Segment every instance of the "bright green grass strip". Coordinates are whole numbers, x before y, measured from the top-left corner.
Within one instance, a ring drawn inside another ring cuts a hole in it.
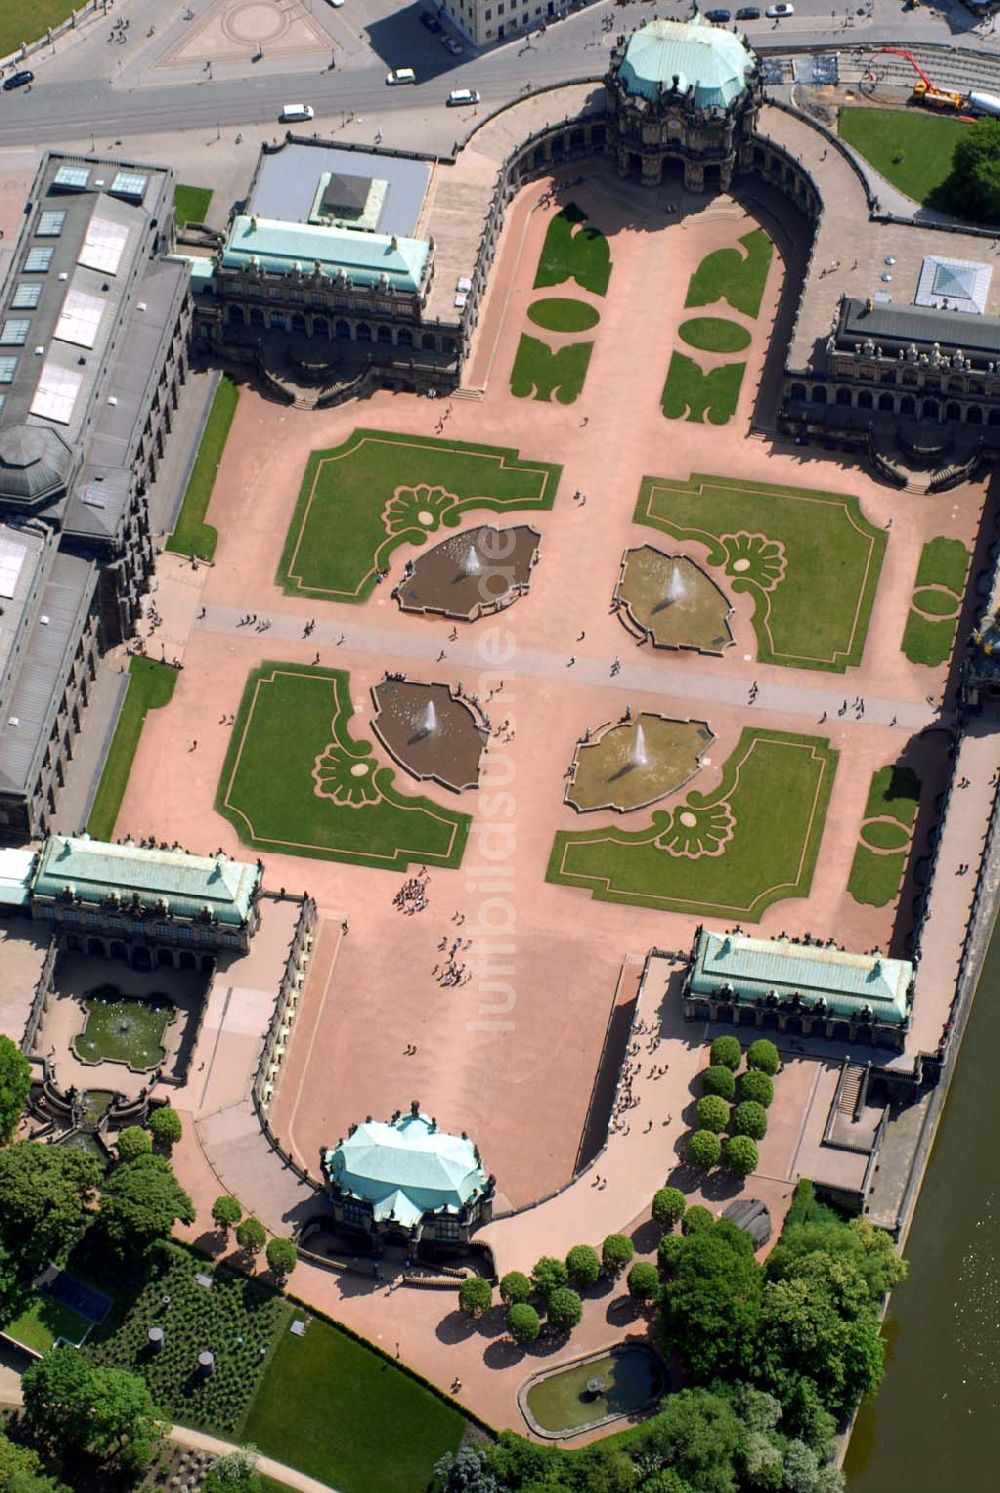
[[[672,355],[660,405],[666,418],[703,422],[706,417],[710,423],[717,425],[728,423],[735,413],[745,368],[743,362],[728,364],[705,371],[699,364],[682,353],[675,351]]]
[[[929,588],[919,588],[913,593],[913,608],[926,616],[945,618],[954,618],[960,604],[960,597],[951,591],[934,589]]]
[[[860,843],[855,852],[848,883],[848,891],[857,902],[878,907],[886,906],[897,897],[903,878],[906,862],[906,853],[875,854]]]
[[[890,183],[921,204],[940,207],[942,190],[951,173],[955,148],[967,126],[953,119],[911,109],[894,110],[844,106],[839,113],[839,135],[851,145]]]
[[[878,770],[873,774],[865,811],[865,819],[891,816],[908,829],[912,829],[916,819],[921,789],[921,781],[911,767],[897,763]]]
[[[586,215],[574,203],[570,203],[552,219],[547,231],[534,282],[534,289],[561,284],[571,279],[585,289],[602,296],[606,295],[611,269],[610,252],[607,237],[592,226],[584,226]]]
[[[644,477],[634,519],[679,540],[693,540],[708,546],[707,564],[723,569],[732,592],[749,592],[755,600],[753,621],[760,661],[840,672],[861,662],[886,543],[886,533],[870,524],[853,496],[693,474],[686,482]]]
[[[722,318],[708,317],[696,317],[683,322],[679,329],[680,336],[687,344],[699,350],[721,353],[735,353],[743,350],[751,343],[751,334],[745,328],[734,322]]]
[[[474,445],[358,428],[339,448],[311,452],[279,565],[277,580],[288,593],[357,604],[370,596],[394,549],[403,543],[421,545],[441,527],[457,527],[468,510],[548,509],[552,507],[562,470],[561,466],[522,460],[516,449]]]
[[[81,1343],[91,1325],[90,1320],[40,1291],[32,1291],[27,1304],[17,1317],[4,1325],[4,1332],[16,1341],[37,1352],[46,1353],[60,1337],[75,1345]]]
[[[174,199],[176,222],[179,229],[189,223],[204,224],[214,193],[212,189],[182,185],[177,185],[174,191]]]
[[[589,342],[569,344],[554,351],[545,343],[526,334],[522,334],[512,370],[510,388],[515,397],[549,401],[554,397],[561,404],[570,404],[578,398],[583,388],[593,345]]]
[[[549,882],[586,888],[598,899],[710,917],[735,917],[757,922],[773,902],[809,894],[838,757],[824,739],[747,728],[724,766],[721,785],[710,794],[692,793],[672,811],[654,811],[650,826],[632,832],[614,825],[581,831],[560,831],[555,838],[547,873]],[[704,852],[693,856],[682,852],[699,835]],[[680,815],[694,816],[698,828],[687,830]]]
[[[923,546],[917,570],[916,586],[937,584],[947,587],[959,597],[963,592],[970,559],[969,551],[961,541],[944,537],[935,537]]]
[[[24,43],[32,42],[44,36],[49,28],[56,28],[81,6],[82,0],[29,0],[29,3],[19,4],[14,0],[7,0],[0,7],[0,56],[5,56],[17,50]],[[24,65],[31,68],[31,58]]]
[[[901,646],[905,655],[911,662],[935,668],[947,662],[951,655],[957,626],[957,619],[945,620],[930,620],[911,608],[908,615]]]
[[[351,738],[350,723],[353,711],[348,673],[268,661],[248,676],[219,785],[216,807],[234,826],[243,842],[256,848],[401,871],[412,863],[457,867],[461,861],[471,820],[469,815],[439,807],[426,798],[397,792],[392,769],[378,766],[369,742]],[[362,764],[368,770],[359,777],[351,769]]]
[[[577,333],[592,329],[600,321],[600,313],[586,302],[567,298],[555,297],[537,301],[528,307],[528,318],[535,324],[548,331],[564,333]]]
[[[883,820],[877,820],[861,826],[861,841],[873,850],[896,851],[904,850],[909,845],[909,835],[906,829],[900,824]]]
[[[773,252],[772,241],[763,229],[757,228],[739,239],[745,253],[733,247],[716,250],[704,258],[692,276],[685,305],[691,307],[711,305],[723,298],[735,309],[752,318],[758,315]]]
[[[410,1493],[429,1486],[435,1461],[460,1443],[466,1425],[461,1413],[382,1357],[323,1320],[313,1318],[301,1339],[284,1330],[243,1427],[243,1438],[269,1456],[325,1482],[342,1493]]]
[[[88,831],[95,839],[111,840],[147,711],[165,706],[172,697],[178,672],[169,665],[143,657],[132,657],[130,664],[130,677],[126,695],[88,821]]]
[[[166,549],[174,553],[193,554],[205,561],[214,557],[218,537],[216,529],[204,521],[229,432],[236,410],[239,396],[237,386],[225,375],[218,385],[209,417],[205,427],[174,531],[166,543]]]

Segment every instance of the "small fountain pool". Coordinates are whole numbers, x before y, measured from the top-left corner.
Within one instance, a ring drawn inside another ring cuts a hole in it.
[[[609,1352],[588,1357],[571,1366],[534,1377],[519,1391],[519,1402],[526,1421],[536,1434],[552,1439],[575,1435],[585,1428],[589,1430],[620,1417],[637,1414],[653,1406],[668,1388],[666,1371],[652,1348],[636,1343],[615,1348]]]

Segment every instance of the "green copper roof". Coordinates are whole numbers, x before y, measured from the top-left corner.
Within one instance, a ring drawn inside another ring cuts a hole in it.
[[[241,926],[247,922],[261,873],[257,864],[242,863],[223,856],[199,856],[180,850],[149,849],[129,841],[120,844],[97,841],[87,836],[75,837],[52,835],[41,850],[31,890],[34,896],[57,898],[70,892],[83,902],[100,903],[115,899],[126,901],[136,896],[144,907],[163,907],[170,916],[197,918],[208,914],[220,923]]]
[[[730,989],[744,1001],[764,1004],[771,995],[783,1002],[796,994],[806,1007],[823,998],[830,1015],[855,1019],[866,1006],[877,1021],[900,1025],[909,1017],[909,991],[914,972],[911,962],[874,955],[864,955],[813,945],[755,938],[740,933],[717,934],[702,930],[698,935],[689,986],[690,993],[708,996]]]
[[[756,67],[755,59],[740,37],[730,31],[711,25],[696,12],[691,19],[684,21],[654,20],[634,33],[628,44],[619,74],[629,92],[656,101],[662,92],[673,88],[675,76],[683,92],[693,86],[695,103],[698,108],[727,107],[739,97],[746,85],[746,74]]]
[[[287,273],[297,266],[309,274],[318,265],[322,274],[332,278],[341,270],[356,284],[375,285],[383,275],[391,288],[415,293],[419,291],[430,247],[427,241],[300,223],[238,215],[233,219],[222,255],[222,266],[241,269],[255,262],[271,273]]]
[[[487,1177],[471,1140],[438,1130],[431,1119],[422,1113],[406,1113],[390,1123],[367,1121],[359,1125],[348,1139],[324,1153],[324,1169],[330,1181],[342,1192],[374,1203],[376,1220],[391,1219],[410,1229],[425,1213],[456,1212],[486,1189]]]

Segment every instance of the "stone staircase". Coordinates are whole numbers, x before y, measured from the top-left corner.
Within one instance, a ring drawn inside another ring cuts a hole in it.
[[[485,394],[485,389],[477,387],[459,387],[452,392],[450,398],[457,401],[462,401],[480,403],[484,400]]]
[[[865,1075],[865,1068],[859,1065],[847,1063],[839,1089],[836,1111],[850,1121],[854,1120],[861,1088]]]

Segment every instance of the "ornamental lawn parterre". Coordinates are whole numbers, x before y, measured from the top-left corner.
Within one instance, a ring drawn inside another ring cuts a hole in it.
[[[352,738],[349,725],[353,712],[348,673],[287,663],[267,662],[249,674],[237,716],[218,789],[216,808],[233,824],[243,842],[257,848],[400,870],[412,863],[457,867],[463,856],[471,816],[441,807],[425,797],[400,793],[394,785],[395,773],[371,755],[371,742]]]
[[[508,511],[552,508],[562,469],[557,465],[522,460],[517,450],[357,428],[341,446],[311,453],[278,569],[277,581],[289,594],[359,604],[371,594],[393,551],[402,544],[420,545],[442,527],[457,527],[470,510]]]
[[[760,662],[839,672],[860,663],[888,536],[865,519],[857,499],[848,495],[694,474],[685,482],[655,477],[643,478],[634,520],[680,540],[706,545],[708,565],[723,569],[732,591],[749,593],[755,601],[753,619]]]
[[[725,765],[720,785],[709,794],[693,792],[673,810],[654,812],[649,826],[632,832],[615,825],[580,831],[561,831],[556,835],[546,877],[550,882],[585,888],[597,899],[651,907],[666,911],[758,921],[772,902],[809,893],[838,758],[825,739],[746,728]]]

